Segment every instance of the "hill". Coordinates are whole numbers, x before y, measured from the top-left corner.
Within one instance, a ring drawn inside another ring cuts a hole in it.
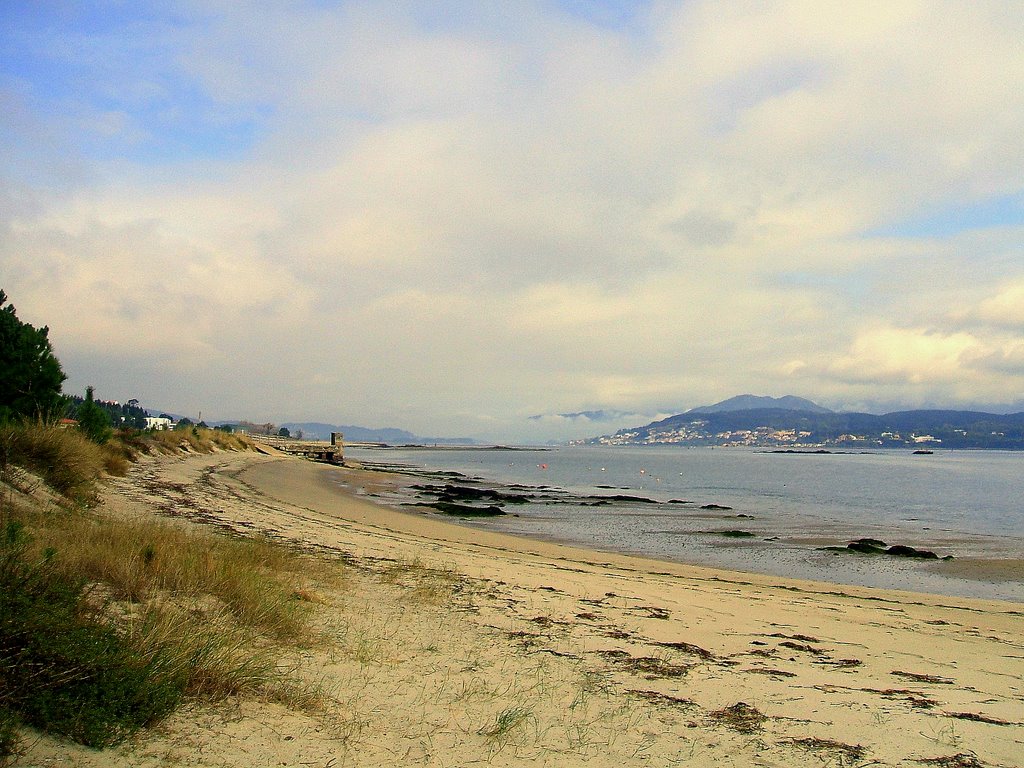
[[[639,427],[624,429],[612,434],[583,441],[589,444],[626,445],[680,444],[685,445],[744,445],[768,447],[815,448],[834,446],[842,448],[897,447],[1024,450],[1024,412],[1005,415],[971,411],[941,410],[911,410],[883,414],[819,412],[781,408],[754,408],[737,410],[705,411],[693,410]]]
[[[690,409],[687,413],[716,413],[747,410],[764,409],[779,409],[793,411],[804,411],[814,413],[832,413],[832,411],[806,399],[790,395],[777,398],[746,394],[736,396],[712,405]]]

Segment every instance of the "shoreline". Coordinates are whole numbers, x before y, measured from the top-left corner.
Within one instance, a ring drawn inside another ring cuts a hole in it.
[[[836,550],[837,541],[822,538],[814,532],[790,532],[772,537],[775,559],[770,559],[759,534],[733,538],[713,535],[721,531],[709,531],[697,541],[670,553],[654,553],[622,546],[610,548],[605,540],[591,545],[569,532],[560,535],[542,530],[526,530],[518,522],[515,503],[505,509],[509,516],[474,518],[414,511],[410,505],[422,497],[423,482],[448,483],[496,490],[503,494],[545,494],[554,490],[547,486],[525,486],[433,469],[369,461],[364,464],[357,459],[348,466],[389,478],[375,494],[365,494],[373,503],[408,515],[421,516],[478,531],[501,533],[525,540],[546,542],[570,547],[731,573],[758,574],[772,578],[828,583],[834,585],[1024,603],[1024,557],[941,556],[957,549],[958,538],[947,538],[943,543],[924,546],[939,549],[940,556],[933,560]],[[730,524],[734,515],[712,511],[702,514],[710,523]],[[635,508],[639,511],[663,506],[652,502]],[[826,568],[836,578],[824,579],[818,575]],[[850,542],[865,534],[850,530]],[[733,526],[741,527],[748,522],[737,518]],[[591,497],[579,497],[576,501],[585,505]],[[977,543],[980,534],[968,538]]]
[[[344,520],[378,529],[385,534],[399,535],[450,546],[466,547],[468,551],[490,551],[579,562],[598,567],[613,567],[628,572],[654,573],[719,583],[751,584],[764,587],[824,594],[849,595],[870,599],[912,600],[924,604],[956,603],[962,602],[1001,606],[1024,615],[1024,607],[1015,601],[876,587],[734,570],[662,559],[648,555],[588,548],[576,544],[495,531],[463,524],[435,515],[403,510],[373,499],[373,495],[393,486],[398,480],[384,472],[349,466],[341,467],[309,462],[318,493],[310,494],[310,486],[295,481],[295,469],[286,465],[260,464],[241,473],[238,477],[259,492],[288,503],[300,503],[321,513],[331,509],[332,501],[346,500]],[[965,560],[961,567],[983,579],[992,561]],[[1018,561],[1009,561],[1009,569],[1014,569]]]

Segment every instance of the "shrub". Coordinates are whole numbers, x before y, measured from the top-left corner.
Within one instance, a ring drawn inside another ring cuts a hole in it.
[[[140,654],[87,602],[84,581],[66,576],[53,567],[54,552],[50,549],[41,560],[29,561],[27,537],[18,521],[6,520],[0,543],[0,700],[0,709],[7,710],[7,731],[13,732],[13,715],[25,723],[98,748],[116,743],[137,729],[168,714],[182,699],[186,680],[160,653]]]

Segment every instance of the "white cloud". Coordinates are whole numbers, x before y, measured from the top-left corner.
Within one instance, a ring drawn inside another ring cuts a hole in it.
[[[829,369],[831,373],[844,380],[917,384],[956,381],[962,373],[966,359],[976,355],[979,349],[979,340],[966,333],[945,334],[931,329],[883,327],[863,331],[855,339],[848,354],[836,360]]]
[[[982,301],[978,309],[978,316],[983,320],[994,325],[1011,328],[1024,331],[1024,278],[1014,283],[1010,283],[1000,287],[998,293]]]
[[[607,407],[645,412],[710,402],[744,391],[854,400],[934,397],[951,403],[984,395],[1005,403],[1024,392],[1016,335],[1024,322],[1018,227],[914,240],[865,236],[926,212],[1018,192],[1024,168],[1018,133],[1024,118],[1024,21],[1009,3],[659,3],[629,31],[594,27],[549,5],[350,3],[341,7],[186,3],[178,11],[189,23],[145,26],[155,45],[93,42],[66,54],[80,67],[82,50],[97,58],[88,71],[109,74],[63,121],[46,116],[44,93],[17,96],[16,150],[0,167],[5,180],[0,248],[6,291],[51,325],[64,347],[101,358],[139,393],[174,399],[167,372],[202,363],[208,378],[178,385],[215,410],[340,421],[390,423],[425,433],[509,430],[527,415]],[[248,145],[161,161],[145,154],[162,130],[201,134],[252,121]],[[265,386],[239,393],[240,372],[267,377]]]

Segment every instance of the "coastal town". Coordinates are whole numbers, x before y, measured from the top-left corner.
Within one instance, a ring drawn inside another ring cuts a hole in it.
[[[929,434],[904,434],[888,431],[876,435],[844,433],[833,438],[817,437],[812,431],[761,426],[750,429],[728,429],[714,432],[707,420],[697,419],[685,424],[662,428],[641,428],[620,431],[613,434],[578,442],[578,444],[594,444],[612,446],[639,445],[711,445],[725,447],[747,446],[752,447],[807,449],[818,449],[829,446],[846,447],[884,447],[942,445],[942,439]]]

